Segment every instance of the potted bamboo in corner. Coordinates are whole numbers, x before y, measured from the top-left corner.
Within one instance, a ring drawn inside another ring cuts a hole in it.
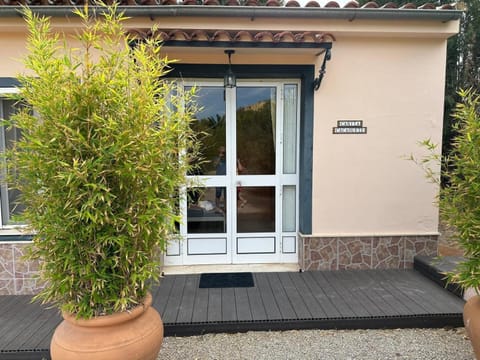
[[[132,47],[123,25],[125,17],[118,13],[116,6],[108,7],[102,5],[94,8],[96,15],[86,7],[75,12],[82,22],[73,46],[67,45],[72,41],[52,31],[49,19],[35,15],[27,8],[23,12],[29,31],[25,67],[29,74],[19,76],[21,85],[17,99],[26,105],[13,117],[12,124],[21,130],[23,137],[8,155],[9,173],[15,173],[16,186],[22,193],[22,200],[26,206],[25,220],[36,234],[28,256],[41,261],[40,277],[47,285],[35,298],[60,307],[64,318],[52,338],[51,353],[53,359],[156,359],[163,339],[163,325],[158,314],[151,306],[150,283],[159,277],[159,252],[165,249],[168,237],[174,232],[178,214],[178,189],[185,185],[191,155],[195,155],[195,144],[190,125],[192,115],[184,103],[189,103],[192,94],[184,94],[171,83],[162,79],[169,61],[160,55],[159,42],[149,39]]]
[[[446,185],[441,189],[439,201],[441,216],[448,225],[457,230],[455,236],[464,253],[465,260],[458,265],[454,272],[448,275],[448,280],[459,285],[465,290],[474,290],[476,294],[467,300],[464,309],[464,323],[475,351],[476,357],[480,359],[480,217],[480,95],[471,90],[458,92],[463,101],[458,103],[454,114],[455,122],[454,129],[457,134],[453,140],[451,153],[444,161],[444,175]]]
[[[451,273],[447,274],[448,281],[457,284],[465,291],[474,292],[474,296],[470,297],[465,304],[463,316],[466,329],[473,346],[476,357],[480,359],[480,216],[480,95],[471,90],[458,92],[462,100],[457,105],[453,116],[455,120],[454,127],[456,135],[452,143],[452,148],[449,155],[442,159],[436,150],[437,146],[427,139],[421,143],[431,154],[418,161],[411,157],[416,163],[421,165],[430,180],[438,183],[440,177],[431,165],[435,165],[435,170],[442,160],[442,173],[444,184],[441,188],[438,200],[441,218],[448,226],[456,230],[454,235],[464,254],[464,258]]]

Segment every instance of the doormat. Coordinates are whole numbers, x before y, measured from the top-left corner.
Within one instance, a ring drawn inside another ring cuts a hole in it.
[[[253,274],[249,272],[243,272],[241,273],[211,273],[201,274],[199,288],[221,288],[244,287],[254,287]]]

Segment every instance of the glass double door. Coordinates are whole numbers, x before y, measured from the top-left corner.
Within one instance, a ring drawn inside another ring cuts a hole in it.
[[[167,250],[166,264],[214,264],[298,262],[296,234],[297,230],[298,144],[298,85],[296,81],[278,82],[251,81],[238,83],[236,88],[224,88],[222,83],[212,82],[198,82],[186,83],[185,88],[196,87],[196,119],[192,125],[197,133],[200,147],[200,157],[195,169],[189,176],[189,186],[182,195],[181,206],[183,220],[180,225],[180,239],[171,242]]]

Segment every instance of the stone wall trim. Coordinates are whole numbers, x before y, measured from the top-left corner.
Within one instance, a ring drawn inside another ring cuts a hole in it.
[[[413,260],[416,255],[437,256],[438,235],[426,235],[375,236],[301,237],[302,249],[302,257],[300,261],[304,270],[320,270],[367,269],[408,269],[413,268]]]

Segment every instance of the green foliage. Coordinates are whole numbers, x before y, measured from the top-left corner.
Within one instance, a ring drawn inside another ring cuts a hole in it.
[[[96,7],[104,12],[94,17],[87,8],[75,11],[83,23],[82,29],[75,37],[81,45],[77,48],[67,46],[68,40],[52,32],[49,19],[37,16],[26,8],[23,13],[29,29],[28,50],[24,63],[30,75],[20,75],[21,88],[17,98],[29,105],[13,117],[13,123],[23,132],[23,138],[9,154],[10,174],[14,172],[18,175],[16,184],[27,208],[23,216],[36,233],[28,258],[41,260],[41,278],[46,281],[46,288],[36,297],[84,318],[126,310],[138,303],[145,295],[151,279],[158,278],[158,252],[165,249],[168,237],[175,232],[175,222],[179,220],[177,209],[179,188],[185,184],[191,157],[195,156],[196,146],[190,124],[194,107],[183,105],[193,97],[162,78],[170,61],[160,55],[160,44],[154,40],[139,43],[132,49],[122,24],[126,18],[113,7]]]
[[[456,106],[456,110],[454,114],[456,136],[452,144],[452,150],[449,156],[444,159],[444,174],[447,185],[441,189],[439,201],[441,215],[448,225],[457,229],[457,239],[465,253],[466,260],[459,265],[455,272],[449,275],[449,280],[459,284],[464,288],[472,287],[478,289],[480,285],[480,96],[473,91],[460,91],[459,95],[464,100]]]
[[[448,280],[460,285],[464,289],[471,288],[480,289],[480,283],[480,95],[472,90],[460,90],[459,97],[463,100],[457,104],[453,115],[454,121],[454,130],[457,134],[452,143],[452,148],[448,156],[441,156],[438,151],[438,146],[429,140],[422,141],[420,145],[427,151],[427,155],[419,159],[411,155],[408,159],[413,161],[423,169],[428,180],[440,186],[440,174],[438,170],[442,161],[442,181],[444,185],[440,190],[438,201],[441,218],[448,227],[456,230],[455,236],[460,246],[464,251],[465,260],[460,263],[455,270],[447,274]]]

